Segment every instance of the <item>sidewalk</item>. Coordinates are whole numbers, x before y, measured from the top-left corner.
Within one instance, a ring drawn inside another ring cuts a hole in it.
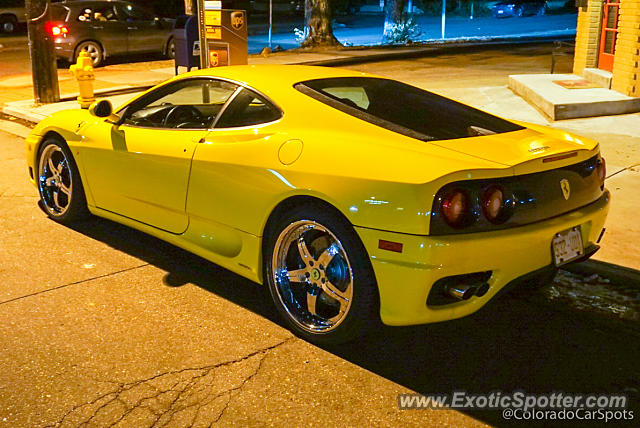
[[[272,53],[267,56],[257,55],[249,55],[248,64],[297,64],[331,66],[344,66],[375,61],[412,58],[479,49],[507,48],[533,42],[550,43],[552,39],[532,37],[520,40],[504,39],[472,42],[466,41],[452,41],[405,47],[382,46],[365,48],[361,47],[328,49],[320,51],[309,51],[298,49]],[[76,107],[77,86],[68,69],[58,69],[58,75],[61,99],[60,103],[37,106],[33,103],[33,95],[31,73],[25,73],[0,80],[0,112],[33,122],[38,122],[48,115],[59,110]],[[95,85],[96,95],[110,98],[115,106],[131,97],[133,93],[160,83],[174,76],[173,60],[155,61],[110,65],[95,69]],[[124,92],[128,92],[125,97],[118,96]],[[180,68],[180,72],[185,72],[186,68]]]

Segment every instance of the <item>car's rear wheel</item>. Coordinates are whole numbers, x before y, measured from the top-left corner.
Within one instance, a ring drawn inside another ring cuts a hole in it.
[[[13,33],[17,30],[18,26],[18,22],[16,17],[14,16],[4,16],[0,17],[0,32],[9,34]]]
[[[39,150],[38,163],[38,188],[40,196],[40,205],[50,218],[58,222],[65,224],[84,219],[89,216],[85,195],[79,172],[71,153],[66,144],[55,138],[49,138],[42,143]]]
[[[537,14],[539,16],[543,16],[545,15],[547,11],[547,7],[546,4],[544,4],[538,9]]]
[[[292,210],[275,222],[266,233],[264,251],[264,265],[265,279],[278,312],[293,332],[309,341],[321,344],[334,344],[349,341],[364,333],[367,328],[379,324],[377,288],[373,271],[364,246],[351,226],[343,218],[320,207],[304,206]]]
[[[86,41],[79,44],[76,48],[74,58],[74,62],[77,62],[79,56],[82,51],[87,52],[91,59],[93,67],[97,67],[102,64],[103,60],[103,52],[102,48],[98,42],[92,41]]]

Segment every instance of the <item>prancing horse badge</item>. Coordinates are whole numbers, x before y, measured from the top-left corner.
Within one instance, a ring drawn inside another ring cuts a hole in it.
[[[565,200],[568,200],[570,196],[570,184],[568,180],[566,179],[562,179],[560,182],[560,186]]]

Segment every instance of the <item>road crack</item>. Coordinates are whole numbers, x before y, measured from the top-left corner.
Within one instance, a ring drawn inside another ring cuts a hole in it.
[[[227,411],[233,400],[251,380],[258,375],[268,354],[273,350],[295,339],[293,336],[272,345],[261,348],[238,358],[204,366],[165,371],[144,379],[124,383],[110,382],[116,387],[85,403],[74,406],[59,419],[47,427],[80,426],[130,426],[131,421],[126,418],[135,416],[136,425],[152,427],[165,427],[173,422],[185,426],[204,425],[208,426],[219,422]]]
[[[67,287],[84,283],[117,275],[123,273],[142,268],[151,264],[146,263],[140,265],[101,275],[82,280],[77,281],[57,286],[43,290],[10,299],[0,302],[0,305],[2,305],[46,293],[57,290]]]

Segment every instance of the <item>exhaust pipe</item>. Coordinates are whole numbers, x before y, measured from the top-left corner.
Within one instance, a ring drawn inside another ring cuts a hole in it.
[[[489,289],[489,285],[486,283],[479,284],[452,284],[445,287],[445,292],[450,296],[458,300],[466,300],[470,299],[473,295],[480,297],[487,293]]]
[[[445,290],[448,295],[458,300],[467,300],[473,296],[478,288],[477,285],[471,284],[452,284],[446,286]]]

